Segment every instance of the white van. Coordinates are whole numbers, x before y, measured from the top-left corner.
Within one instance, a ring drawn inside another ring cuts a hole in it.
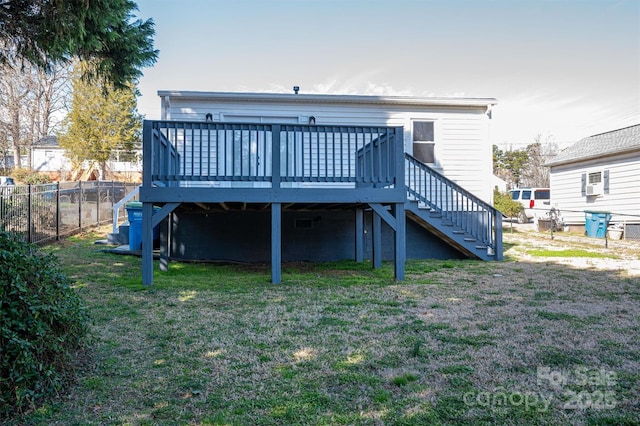
[[[535,216],[543,216],[551,209],[550,188],[517,188],[509,191],[513,200],[519,202],[523,205],[524,209],[517,219],[519,223],[527,223],[532,220]]]

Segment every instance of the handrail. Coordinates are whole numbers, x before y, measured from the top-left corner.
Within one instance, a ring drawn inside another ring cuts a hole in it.
[[[119,213],[119,209],[126,203],[133,198],[139,193],[140,186],[138,186],[127,194],[119,201],[113,205],[113,232],[114,234],[118,232]]]
[[[409,194],[435,211],[441,214],[443,219],[447,220],[471,235],[480,242],[495,249],[499,249],[500,243],[500,230],[497,225],[501,220],[501,213],[495,208],[412,156],[405,153],[407,171],[405,177],[406,186]]]

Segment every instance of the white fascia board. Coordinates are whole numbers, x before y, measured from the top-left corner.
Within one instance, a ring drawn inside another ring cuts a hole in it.
[[[605,153],[596,154],[580,157],[575,157],[570,159],[562,160],[551,161],[542,165],[545,167],[551,167],[569,164],[585,162],[585,161],[601,159],[607,159],[611,157],[618,156],[624,154],[631,154],[635,152],[640,153],[640,147],[628,148],[629,147]]]
[[[477,107],[483,107],[490,108],[499,102],[494,98],[455,98],[431,97],[385,96],[351,95],[305,94],[230,92],[173,91],[169,90],[159,90],[158,96],[166,98],[181,98],[187,100],[207,100],[240,101],[256,101],[277,103],[282,102],[297,102],[327,104],[369,104],[392,105],[421,106]]]

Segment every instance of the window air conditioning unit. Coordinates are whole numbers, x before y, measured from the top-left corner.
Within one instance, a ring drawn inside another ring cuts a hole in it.
[[[592,196],[601,195],[602,191],[602,185],[598,184],[595,184],[591,185],[587,185],[586,188],[586,195],[588,196]]]

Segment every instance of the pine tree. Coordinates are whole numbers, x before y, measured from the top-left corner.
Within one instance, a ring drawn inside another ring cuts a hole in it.
[[[69,61],[75,58],[95,63],[97,67],[87,70],[86,78],[97,78],[123,89],[128,83],[140,77],[142,68],[154,64],[158,53],[153,47],[154,24],[152,20],[142,21],[133,19],[133,11],[137,10],[136,2],[129,0],[3,0],[0,3],[0,63],[5,63],[9,60],[23,59],[44,69],[49,69],[55,64]]]
[[[99,165],[103,177],[107,175],[106,165],[115,150],[132,151],[139,140],[141,135],[142,117],[137,111],[136,88],[131,82],[123,89],[116,89],[88,82],[82,77],[86,72],[87,64],[83,63],[79,65],[73,80],[73,96],[71,110],[67,118],[66,132],[58,135],[60,146],[65,148],[67,157],[78,167],[84,161]]]

